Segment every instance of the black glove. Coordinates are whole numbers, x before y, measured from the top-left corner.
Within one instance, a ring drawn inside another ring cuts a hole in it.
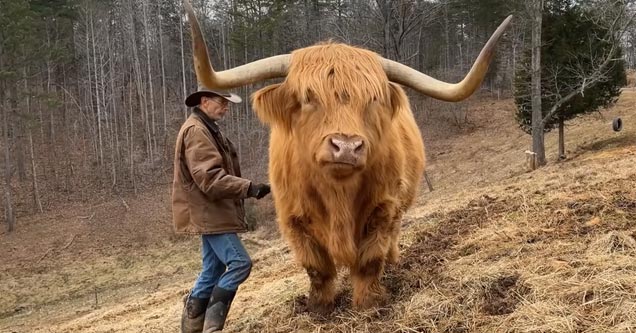
[[[248,196],[251,197],[255,197],[256,199],[260,199],[270,193],[270,186],[267,184],[259,184],[253,185],[255,184],[250,184],[248,191]]]

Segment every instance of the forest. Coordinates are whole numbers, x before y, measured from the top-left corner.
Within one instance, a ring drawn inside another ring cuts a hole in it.
[[[9,226],[19,216],[42,212],[65,202],[87,201],[133,193],[170,182],[175,134],[189,112],[183,103],[184,98],[197,88],[192,62],[189,28],[180,1],[120,0],[1,0],[0,8],[0,92],[3,199],[2,211]],[[500,0],[382,0],[370,1],[348,0],[235,0],[197,1],[193,3],[200,15],[214,67],[221,70],[323,41],[334,40],[368,48],[387,58],[396,60],[442,80],[456,82],[464,76],[489,36],[506,15],[514,15],[513,25],[502,39],[481,90],[499,98],[514,95],[515,74],[523,70],[531,44],[532,6],[524,1]],[[248,102],[232,110],[222,127],[236,144],[247,175],[264,178],[268,138],[267,129],[257,120]],[[452,104],[427,102],[416,94],[410,94],[418,121],[425,122],[430,107],[448,110],[449,120],[461,126],[463,114]],[[633,68],[636,57],[636,29],[631,25],[624,27],[620,42],[626,68]],[[626,12],[634,9],[630,1],[588,1],[585,5],[607,16],[607,8],[620,6]],[[234,91],[246,100],[261,86],[251,85]],[[571,1],[546,1],[557,6],[568,6]]]

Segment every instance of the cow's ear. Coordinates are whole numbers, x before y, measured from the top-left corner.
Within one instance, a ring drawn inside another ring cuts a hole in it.
[[[289,90],[285,89],[284,85],[281,83],[267,86],[255,92],[251,97],[254,110],[261,121],[271,126],[284,126],[285,128],[289,128],[291,124],[292,113],[297,109],[297,99],[290,95]]]
[[[389,83],[391,105],[392,115],[391,115],[393,119],[399,112],[408,112],[409,105],[408,98],[406,94],[402,88],[398,85],[392,82]]]

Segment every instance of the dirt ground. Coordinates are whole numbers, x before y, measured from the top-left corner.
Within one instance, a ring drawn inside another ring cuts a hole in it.
[[[402,262],[388,269],[383,280],[390,292],[391,302],[385,307],[363,312],[351,311],[351,290],[346,271],[340,273],[340,291],[336,311],[326,319],[304,311],[308,280],[268,221],[262,229],[242,235],[254,261],[254,271],[238,294],[228,320],[227,332],[630,332],[636,330],[636,125],[636,91],[627,88],[615,107],[569,122],[566,128],[566,160],[555,163],[557,134],[547,134],[548,167],[526,173],[524,151],[529,148],[530,138],[516,127],[512,100],[471,99],[467,126],[450,138],[423,129],[428,159],[427,171],[435,191],[429,192],[423,183],[421,197],[405,219],[401,244]],[[87,205],[71,205],[49,213],[20,220],[15,233],[0,235],[0,332],[177,332],[183,296],[191,286],[199,270],[199,240],[173,235],[169,202],[170,190],[168,185],[137,196]],[[611,120],[621,116],[624,128],[621,132],[612,132]]]

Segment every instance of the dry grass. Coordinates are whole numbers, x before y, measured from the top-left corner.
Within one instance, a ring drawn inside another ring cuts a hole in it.
[[[399,265],[388,270],[384,279],[391,292],[392,302],[388,307],[365,312],[355,312],[350,309],[350,288],[345,271],[341,275],[341,291],[335,313],[329,318],[318,317],[304,310],[307,283],[301,270],[287,272],[281,279],[289,281],[287,290],[281,291],[260,286],[258,277],[245,287],[250,300],[233,311],[231,332],[589,332],[630,331],[636,328],[636,176],[636,136],[633,126],[628,126],[620,133],[611,132],[608,120],[620,115],[627,125],[636,120],[631,110],[636,103],[636,94],[627,91],[618,104],[602,117],[595,115],[575,120],[567,131],[568,159],[531,173],[523,171],[523,151],[530,138],[512,130],[510,102],[476,102],[481,113],[475,117],[476,129],[461,139],[441,140],[428,144],[431,165],[429,169],[436,191],[423,194],[419,205],[405,221],[406,229],[403,238],[403,258]],[[550,133],[547,140],[548,158],[556,159],[556,136]]]
[[[529,202],[518,196],[495,198],[486,195],[463,208],[446,213],[428,215],[416,220],[423,224],[409,232],[411,246],[404,247],[402,261],[395,267],[389,268],[384,279],[389,288],[393,302],[388,307],[366,312],[350,311],[350,289],[346,284],[338,300],[339,304],[334,314],[328,318],[318,317],[304,311],[304,288],[288,293],[262,290],[266,299],[279,298],[286,302],[274,302],[263,311],[260,300],[255,300],[255,308],[262,308],[253,313],[254,308],[239,310],[243,313],[235,318],[232,332],[354,332],[605,332],[633,328],[636,320],[636,191],[612,190],[630,188],[636,183],[636,176],[598,184],[593,190],[575,197],[565,197],[563,193],[548,195],[538,202]],[[601,222],[588,223],[600,217]]]
[[[363,312],[351,311],[351,292],[346,270],[340,273],[340,291],[335,312],[325,319],[305,311],[308,282],[303,270],[294,264],[288,248],[269,227],[244,236],[256,267],[234,302],[226,332],[632,332],[636,330],[636,138],[635,91],[627,90],[617,105],[600,115],[592,115],[572,121],[565,130],[568,159],[527,174],[523,169],[523,152],[531,140],[514,125],[511,101],[471,100],[468,125],[446,136],[430,127],[424,130],[429,156],[428,171],[436,191],[424,190],[418,203],[404,220],[401,263],[388,268],[383,279],[390,292],[391,302],[385,307]],[[170,233],[168,191],[163,190],[128,202],[130,212],[119,201],[82,209],[72,207],[46,218],[24,222],[15,235],[1,235],[5,252],[1,255],[0,332],[177,332],[182,297],[195,279],[198,268],[198,241],[174,236]],[[547,143],[548,159],[556,160],[556,135],[549,133]],[[621,116],[625,126],[621,133],[611,132],[611,118]],[[272,214],[264,205],[253,210]],[[95,214],[90,222],[79,218]],[[80,235],[66,247],[74,233]],[[99,302],[93,300],[96,285]],[[48,249],[54,249],[42,259]]]

